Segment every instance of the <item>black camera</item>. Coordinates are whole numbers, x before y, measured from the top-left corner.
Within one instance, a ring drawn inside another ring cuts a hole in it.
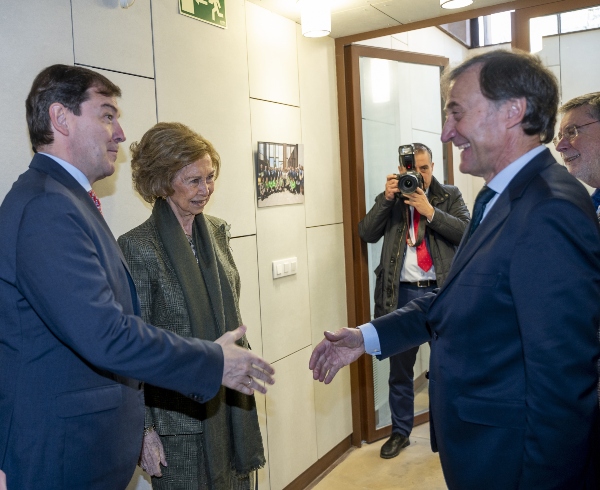
[[[417,188],[424,189],[424,183],[422,175],[416,170],[415,161],[415,148],[413,144],[402,145],[398,148],[399,156],[399,162],[402,167],[406,168],[407,172],[403,174],[397,174],[396,176],[398,180],[398,188],[402,194],[410,194],[415,192]]]

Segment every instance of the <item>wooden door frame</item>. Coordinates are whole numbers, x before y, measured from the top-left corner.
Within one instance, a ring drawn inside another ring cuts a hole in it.
[[[344,120],[347,125],[348,143],[346,147],[347,157],[343,159],[342,170],[342,197],[344,205],[344,238],[346,253],[346,268],[351,267],[353,280],[349,284],[353,292],[349,304],[348,318],[350,325],[360,325],[370,321],[370,308],[369,271],[367,255],[367,244],[358,237],[358,223],[366,214],[362,120],[360,88],[359,57],[366,57],[433,66],[445,68],[450,60],[444,57],[357,45],[349,45],[344,48],[344,63],[346,71],[346,100],[344,105],[348,115]],[[391,433],[391,425],[376,430],[374,402],[373,371],[372,359],[370,355],[363,355],[351,368],[354,433],[358,435],[355,440],[353,435],[353,444],[358,445],[364,440],[371,442],[387,436]],[[452,183],[453,175],[452,148],[448,147],[445,152],[447,158],[448,178]],[[429,420],[427,412],[415,416],[415,425]]]
[[[529,22],[531,18],[600,5],[600,0],[516,0],[492,6],[454,13],[431,19],[381,29],[335,39],[335,48],[338,106],[342,193],[346,279],[347,317],[350,327],[369,321],[370,314],[368,280],[368,265],[366,259],[366,247],[358,236],[356,226],[365,213],[364,190],[364,172],[357,172],[357,152],[361,155],[360,170],[363,170],[362,147],[359,151],[354,137],[355,123],[348,118],[352,115],[356,121],[356,103],[347,96],[352,93],[352,87],[359,84],[358,71],[351,69],[352,54],[346,54],[346,48],[351,49],[352,43],[385,36],[506,11],[513,10],[512,19],[513,32],[512,47],[529,51]],[[369,423],[374,424],[373,415],[369,415],[368,399],[373,401],[372,366],[370,357],[363,356],[350,366],[351,384],[352,421],[353,425],[352,444],[359,447],[363,440],[370,440],[375,435],[369,429]],[[381,429],[375,436],[385,437],[385,430]],[[376,49],[363,46],[355,49]],[[415,424],[422,422],[416,416]]]

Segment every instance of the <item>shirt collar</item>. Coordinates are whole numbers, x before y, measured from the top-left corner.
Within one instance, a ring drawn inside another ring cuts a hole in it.
[[[487,185],[491,189],[495,191],[498,195],[502,193],[510,183],[514,177],[518,174],[520,170],[536,156],[546,149],[546,146],[541,145],[527,152],[498,173]]]
[[[42,152],[38,152],[52,159],[67,171],[88,193],[92,188],[92,187],[87,178],[80,170],[71,164],[53,155]]]

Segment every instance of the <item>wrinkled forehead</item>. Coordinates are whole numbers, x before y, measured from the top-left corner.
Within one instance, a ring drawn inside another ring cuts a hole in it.
[[[560,128],[563,129],[570,126],[576,126],[590,122],[591,122],[595,119],[591,112],[591,109],[589,105],[584,105],[570,110],[564,113],[560,123]]]

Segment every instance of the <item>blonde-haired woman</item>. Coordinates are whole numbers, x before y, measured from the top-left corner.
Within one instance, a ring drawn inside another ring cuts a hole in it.
[[[134,187],[145,200],[153,205],[152,215],[147,221],[122,236],[118,240],[129,266],[140,298],[144,321],[184,336],[190,336],[214,341],[226,331],[235,329],[242,323],[239,310],[240,278],[229,247],[229,227],[223,220],[202,213],[211,196],[220,168],[220,157],[210,142],[183,124],[175,123],[159,123],[149,130],[138,143],[131,144]],[[145,385],[146,417],[141,465],[152,477],[153,489],[186,490],[199,489],[242,490],[251,488],[254,472],[265,464],[264,454],[254,398],[222,387],[218,395],[207,403],[201,404],[172,391]]]

